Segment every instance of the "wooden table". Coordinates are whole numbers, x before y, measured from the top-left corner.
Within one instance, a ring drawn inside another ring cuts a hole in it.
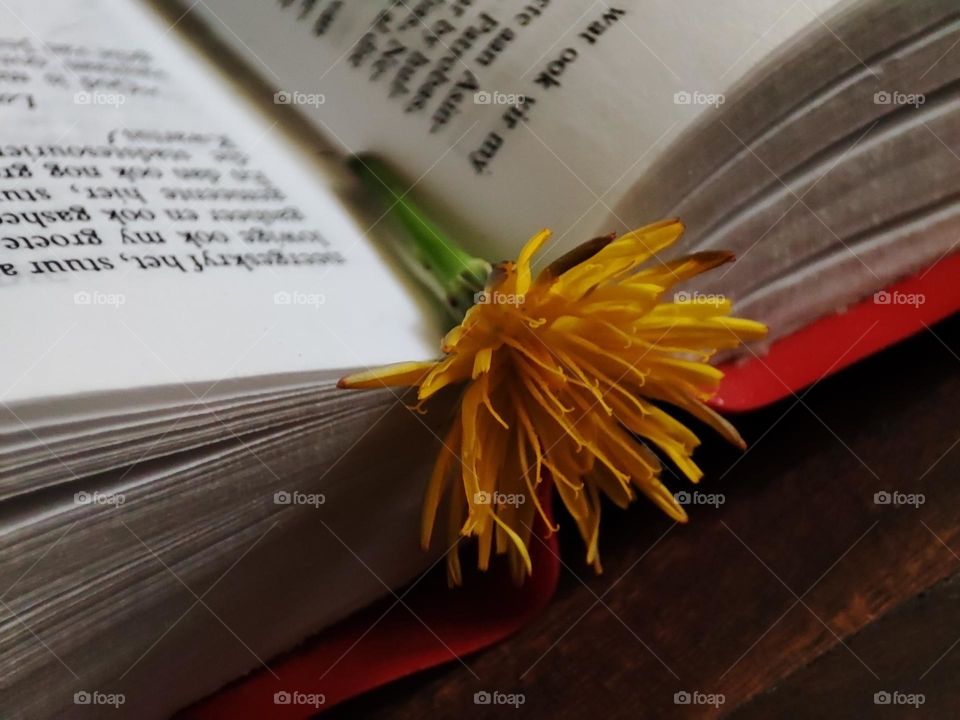
[[[743,455],[710,438],[696,456],[706,473],[701,492],[724,494],[722,506],[694,506],[688,526],[677,526],[643,503],[625,512],[606,511],[601,543],[604,573],[596,577],[583,561],[584,552],[568,518],[561,518],[564,567],[556,599],[541,616],[510,640],[468,659],[404,680],[339,707],[324,717],[420,718],[429,717],[638,718],[732,717],[741,719],[766,718],[960,717],[960,407],[960,319],[955,318],[770,408],[735,419],[751,448]],[[474,705],[473,694],[482,690],[524,694],[523,709]],[[882,491],[911,504],[877,503]],[[876,705],[875,693],[889,693],[892,705]],[[700,704],[676,704],[683,691]],[[722,693],[720,707],[701,704]]]

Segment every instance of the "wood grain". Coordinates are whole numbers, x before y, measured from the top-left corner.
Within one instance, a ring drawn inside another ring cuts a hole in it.
[[[700,492],[724,494],[721,507],[694,506],[688,526],[676,526],[649,507],[638,505],[625,512],[606,510],[601,543],[605,573],[596,577],[584,563],[583,550],[565,517],[562,550],[565,567],[556,599],[543,615],[513,639],[467,660],[401,681],[330,711],[329,718],[509,717],[513,708],[474,705],[473,693],[483,690],[525,694],[524,717],[576,718],[819,717],[951,717],[960,707],[960,688],[954,679],[960,666],[960,556],[960,407],[960,319],[954,318],[765,411],[736,418],[751,448],[742,455],[710,439],[696,457],[707,473]],[[926,695],[921,709],[874,705],[874,693],[884,690]],[[926,502],[916,507],[876,504],[875,492],[922,494]],[[720,707],[675,704],[675,692],[724,694]],[[672,489],[686,489],[674,479]]]

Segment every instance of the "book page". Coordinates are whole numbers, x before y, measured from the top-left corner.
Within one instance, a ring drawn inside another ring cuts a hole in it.
[[[819,15],[836,5],[836,0],[726,0],[625,0],[621,2],[578,3],[553,0],[388,0],[348,3],[337,0],[206,0],[191,9],[215,35],[245,58],[248,66],[276,91],[275,102],[300,109],[340,152],[380,152],[408,174],[418,196],[427,200],[465,243],[495,259],[513,256],[521,242],[545,225],[554,229],[553,255],[602,231],[626,230],[626,222],[652,221],[658,218],[632,218],[606,228],[618,199],[647,171],[686,128],[724,104],[725,93],[803,28],[823,25]]]
[[[7,0],[0,7],[0,245],[0,409],[15,429],[32,402],[56,410],[54,399],[132,389],[237,386],[237,379],[306,374],[433,356],[439,333],[409,287],[392,271],[307,158],[299,157],[272,120],[260,116],[217,79],[213,68],[149,7],[135,1]]]

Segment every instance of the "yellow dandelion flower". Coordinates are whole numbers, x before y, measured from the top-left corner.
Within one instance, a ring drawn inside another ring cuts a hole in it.
[[[492,553],[507,554],[516,579],[531,571],[529,546],[536,513],[555,531],[538,499],[538,488],[549,477],[587,545],[587,561],[600,571],[598,543],[602,495],[622,509],[640,492],[676,521],[685,522],[687,513],[661,481],[661,455],[695,483],[703,474],[691,457],[699,438],[662,408],[672,405],[703,421],[741,448],[744,442],[731,424],[705,404],[717,388],[723,373],[706,362],[714,353],[763,336],[767,329],[758,322],[730,316],[730,302],[671,302],[664,298],[673,286],[732,259],[728,252],[701,252],[664,263],[656,257],[684,232],[679,220],[665,220],[623,235],[598,238],[576,248],[533,277],[530,262],[551,235],[544,229],[527,242],[516,261],[496,265],[479,300],[442,341],[443,358],[434,362],[406,363],[354,374],[341,379],[341,387],[416,386],[419,400],[426,401],[448,386],[461,387],[460,403],[427,486],[422,515],[422,545],[428,548],[440,506],[445,505],[447,532],[452,543],[462,536],[476,536],[480,569],[487,569]],[[448,578],[456,585],[462,580],[457,549],[448,554]]]

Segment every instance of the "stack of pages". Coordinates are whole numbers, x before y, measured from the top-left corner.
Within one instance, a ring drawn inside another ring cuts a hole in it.
[[[674,252],[724,248],[741,258],[676,300],[729,296],[737,312],[770,323],[774,339],[927,267],[953,250],[960,233],[960,9],[954,0],[762,0],[602,3],[289,1],[8,0],[0,4],[0,663],[5,717],[101,716],[106,705],[140,717],[164,717],[251,671],[271,672],[272,658],[430,568],[448,548],[418,548],[420,496],[449,413],[438,403],[424,416],[408,410],[409,399],[388,390],[350,393],[334,388],[345,371],[438,354],[442,318],[383,248],[397,231],[382,211],[359,203],[339,168],[352,153],[377,152],[409,178],[412,191],[448,231],[481,256],[504,260],[544,224],[555,230],[545,261],[593,236],[679,215],[690,229]]]

